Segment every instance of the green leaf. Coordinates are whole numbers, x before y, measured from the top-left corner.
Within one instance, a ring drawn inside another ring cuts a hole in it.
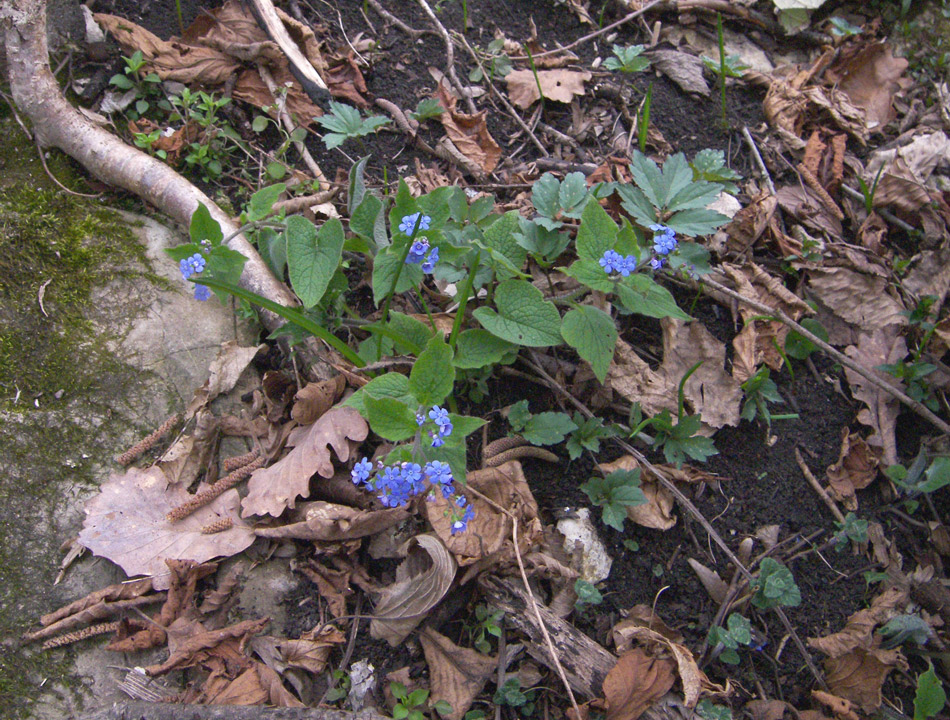
[[[409,388],[409,379],[404,375],[394,372],[390,372],[375,378],[358,390],[345,401],[342,405],[355,408],[364,418],[369,417],[365,404],[366,397],[395,399],[408,406],[416,401]]]
[[[348,185],[347,204],[348,214],[352,217],[355,210],[363,201],[366,194],[366,187],[364,175],[365,171],[365,167],[371,156],[367,155],[359,160],[352,166],[348,175]]]
[[[927,720],[937,715],[946,706],[946,694],[941,682],[935,673],[932,663],[928,662],[928,669],[918,677],[914,703],[914,720]]]
[[[206,272],[210,274],[217,279],[230,284],[238,284],[247,258],[242,254],[222,245],[214,248],[207,258]],[[223,301],[226,296],[225,291],[215,292]]]
[[[413,691],[408,697],[408,704],[413,707],[421,705],[426,701],[429,695],[429,690],[420,688]]]
[[[544,412],[531,416],[523,425],[519,433],[525,440],[534,445],[552,445],[563,441],[567,435],[577,429],[577,426],[566,413],[558,412]],[[510,412],[509,421],[514,426]]]
[[[778,606],[798,606],[801,602],[801,595],[790,570],[786,566],[772,558],[765,558],[760,565],[759,574],[754,583],[755,594],[752,599],[753,605],[760,608],[770,608]]]
[[[585,580],[581,579],[576,579],[574,586],[574,590],[577,596],[575,607],[586,605],[598,605],[602,603],[603,599],[602,594],[596,586]]]
[[[568,311],[563,318],[561,332],[564,339],[571,347],[575,348],[580,356],[589,363],[599,381],[604,384],[609,366],[613,356],[618,334],[613,320],[610,315],[599,309],[588,305],[582,305]]]
[[[367,419],[373,431],[385,439],[394,442],[401,442],[414,437],[419,428],[413,411],[404,403],[396,399],[387,397],[377,398],[367,394],[363,400],[367,415]]]
[[[513,351],[517,350],[517,346],[493,335],[486,330],[478,328],[463,331],[458,335],[454,365],[460,369],[476,369],[495,364],[499,362]]]
[[[617,187],[617,191],[622,200],[621,207],[631,215],[637,223],[645,227],[657,222],[658,218],[655,207],[644,193],[637,187],[631,184],[624,184]]]
[[[388,325],[397,337],[393,338],[396,349],[400,352],[409,353],[418,356],[426,346],[434,333],[431,327],[418,319],[402,313],[391,311]]]
[[[921,493],[931,493],[950,484],[950,457],[942,456],[937,456],[932,462],[925,472],[927,479],[926,481],[917,485],[915,489]]]
[[[697,208],[676,212],[664,223],[679,234],[692,236],[708,234],[730,221],[727,217],[715,211],[702,208]]]
[[[690,320],[689,316],[679,308],[669,291],[657,283],[649,275],[639,274],[633,274],[617,284],[616,289],[618,297],[621,303],[628,311],[656,318],[669,317],[684,320]]]
[[[623,531],[624,522],[628,517],[625,506],[618,504],[608,504],[603,506],[602,513],[602,519],[605,524],[621,532]]]
[[[263,132],[267,127],[269,123],[269,118],[263,115],[257,115],[252,122],[251,126],[253,131],[257,133]]]
[[[709,182],[699,181],[690,183],[673,197],[667,205],[667,211],[679,211],[697,208],[704,208],[717,199],[721,190],[720,186]]]
[[[419,265],[405,264],[402,259],[402,250],[389,246],[380,251],[374,260],[372,279],[373,292],[375,305],[379,306],[385,297],[393,288],[393,283],[402,266],[402,268],[395,294],[403,292],[411,288],[413,284],[421,282],[423,275]]]
[[[341,222],[335,218],[328,219],[318,231],[312,222],[301,216],[295,215],[287,218],[286,236],[287,240],[287,260],[291,285],[305,307],[310,308],[316,305],[322,298],[333,275],[340,263],[344,238],[344,232]]]
[[[443,699],[438,701],[433,705],[433,709],[441,715],[446,716],[451,715],[453,711],[453,707],[450,703]]]
[[[606,293],[614,292],[616,283],[608,277],[603,268],[597,261],[586,259],[578,259],[568,268],[562,270],[569,276],[574,278],[591,289]]]
[[[504,256],[516,269],[520,269],[523,265],[527,256],[527,251],[517,243],[513,233],[517,232],[520,215],[517,210],[513,210],[503,215],[484,231],[484,242],[486,246]]]
[[[525,426],[531,417],[528,400],[524,399],[511,405],[508,410],[507,418],[512,428],[515,432],[520,432]]]
[[[655,162],[635,149],[629,167],[635,183],[649,202],[655,208],[662,208],[667,185],[664,181],[663,175]]]
[[[359,236],[365,239],[375,248],[386,247],[389,243],[385,227],[385,219],[383,211],[383,202],[375,195],[368,192],[350,216],[350,229]]]
[[[408,717],[409,713],[408,709],[404,705],[400,703],[393,708],[393,720],[404,720]]]
[[[452,362],[452,351],[440,336],[435,336],[429,342],[424,352],[420,354],[411,371],[409,379],[409,387],[419,403],[426,406],[439,405],[452,391],[456,372]]]
[[[575,245],[579,259],[597,262],[603,255],[605,251],[613,247],[618,233],[618,227],[599,203],[588,203],[582,214]],[[602,275],[604,269],[600,268]]]
[[[266,174],[272,179],[279,180],[285,176],[287,172],[287,167],[282,162],[276,161],[272,161],[267,164],[265,168]]]
[[[558,196],[560,184],[553,174],[546,172],[535,182],[532,188],[532,202],[536,210],[543,216],[554,219],[559,209],[558,202]]]
[[[564,216],[574,218],[580,217],[589,197],[585,176],[580,172],[575,171],[567,175],[561,183],[558,193],[558,202]]]
[[[124,74],[115,74],[110,79],[109,83],[122,90],[131,90],[134,86],[131,80]]]
[[[748,619],[737,613],[732,613],[727,620],[727,626],[731,637],[738,643],[744,645],[749,645],[752,639],[751,630],[751,625]]]
[[[804,360],[819,348],[811,341],[792,329],[786,337],[785,344],[785,351],[788,356],[800,360]],[[814,318],[806,317],[799,322],[802,326],[820,339],[826,342],[828,341],[828,334],[826,329]]]
[[[246,213],[248,222],[255,222],[263,219],[271,213],[273,205],[286,189],[285,183],[278,183],[263,188],[252,195],[249,201]]]
[[[209,210],[204,204],[199,202],[198,206],[192,216],[189,231],[190,236],[193,242],[199,243],[203,240],[208,240],[214,245],[219,244],[223,239],[223,235],[221,227],[217,220],[212,217]]]
[[[484,307],[476,309],[473,314],[483,327],[497,337],[519,345],[534,347],[543,347],[560,344],[562,340],[560,333],[561,318],[554,304],[544,300],[542,292],[529,282],[522,280],[507,280],[498,285],[495,292],[495,302],[497,311]]]

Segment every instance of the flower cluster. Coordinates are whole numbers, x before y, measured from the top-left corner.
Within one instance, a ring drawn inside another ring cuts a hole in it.
[[[433,406],[429,412],[427,417],[435,424],[436,429],[431,431],[430,435],[432,439],[432,447],[441,447],[444,443],[444,438],[450,436],[453,430],[453,427],[447,410],[438,406]],[[426,415],[419,412],[416,416],[417,423],[421,428],[426,422]]]
[[[415,240],[410,247],[409,252],[405,260],[406,264],[421,264],[421,268],[425,274],[431,274],[434,270],[435,266],[439,259],[439,248],[430,248],[428,239],[423,237]],[[431,217],[417,213],[413,213],[402,218],[399,226],[399,230],[412,237],[418,220],[418,230],[428,230],[431,222]]]
[[[651,260],[651,267],[655,270],[662,268],[665,262],[666,257],[675,250],[678,244],[675,231],[670,227],[660,224],[654,224],[649,227],[654,233],[654,244],[653,248],[655,255]]]
[[[193,275],[199,274],[204,271],[206,264],[206,260],[204,256],[199,253],[197,253],[187,258],[180,260],[179,266],[183,279],[187,280]],[[207,301],[211,296],[211,291],[207,286],[196,284],[194,292],[195,299],[201,301]]]
[[[634,255],[622,256],[617,252],[613,250],[606,250],[599,262],[601,266],[608,275],[618,273],[624,277],[628,276],[637,269],[638,263],[637,259]]]
[[[447,464],[437,460],[428,462],[423,466],[413,462],[403,462],[388,466],[380,462],[375,467],[369,459],[364,456],[354,467],[351,473],[353,483],[375,493],[385,507],[400,507],[406,505],[411,498],[428,490],[430,499],[434,499],[438,494],[451,502],[451,534],[463,532],[474,517],[474,511],[464,496],[457,493],[451,469]]]
[[[402,217],[401,221],[399,225],[399,230],[411,238],[416,230],[429,230],[432,217],[417,212]]]

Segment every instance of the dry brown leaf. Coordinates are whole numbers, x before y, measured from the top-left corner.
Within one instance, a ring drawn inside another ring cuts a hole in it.
[[[429,670],[431,702],[446,701],[451,705],[452,711],[444,716],[449,720],[461,720],[469,709],[473,701],[480,693],[497,668],[497,659],[468,648],[457,646],[447,638],[430,628],[424,628],[419,636]]]
[[[901,85],[899,81],[909,64],[907,59],[894,57],[890,47],[883,43],[872,43],[850,58],[844,64],[828,69],[828,78],[837,81],[837,87],[847,95],[853,105],[863,110],[865,114],[865,122],[868,130],[880,132],[896,115],[892,105],[894,96],[899,90]]]
[[[277,707],[307,707],[283,685],[280,675],[273,669],[261,663],[255,663],[254,667],[260,679],[260,683],[267,693],[267,700],[263,703],[256,704],[266,704]]]
[[[668,652],[673,656],[683,689],[684,703],[689,707],[694,707],[703,691],[718,693],[728,692],[726,688],[713,684],[699,668],[692,653],[687,647],[648,627],[622,621],[612,629],[612,637],[619,653],[624,653],[632,648],[634,642],[641,644],[655,653],[661,650]]]
[[[871,607],[857,612],[850,616],[843,630],[821,638],[808,638],[808,645],[832,658],[843,655],[857,648],[870,649],[875,639],[873,633],[876,626],[884,624],[907,604],[908,597],[906,592],[897,588],[891,588],[878,595],[872,602]]]
[[[871,154],[864,171],[865,182],[873,183],[881,172],[874,196],[874,207],[880,207],[892,205],[908,213],[916,213],[923,206],[930,203],[932,199],[927,183],[937,165],[950,154],[950,140],[944,132],[920,133],[908,143],[896,148],[878,150]]]
[[[877,477],[879,460],[868,444],[859,436],[851,433],[846,427],[842,434],[842,443],[838,461],[827,468],[827,479],[836,500],[843,502],[847,510],[853,511],[857,510],[858,504],[855,491],[866,488]]]
[[[294,404],[291,414],[292,419],[301,425],[310,425],[330,409],[342,393],[346,385],[345,378],[340,374],[331,379],[307,384],[294,396]]]
[[[674,666],[669,660],[650,657],[641,650],[635,649],[621,656],[604,680],[602,689],[606,706],[606,720],[635,720],[639,717],[671,688],[675,681],[673,672]]]
[[[317,474],[324,478],[331,478],[334,472],[330,447],[334,450],[338,459],[342,462],[349,460],[351,449],[349,440],[360,442],[368,436],[368,425],[354,408],[336,407],[325,413],[312,425],[295,429],[288,438],[287,445],[294,447],[288,454],[272,466],[256,470],[248,482],[248,494],[242,502],[242,516],[259,515],[278,516],[288,508],[294,508],[298,496],[308,497],[311,476]]]
[[[289,524],[268,528],[260,528],[255,531],[258,536],[273,538],[291,538],[304,540],[336,542],[374,535],[407,519],[413,513],[409,505],[373,511],[360,510],[356,508],[322,501],[314,501],[301,504],[291,515]]]
[[[811,694],[817,700],[830,709],[839,720],[861,720],[857,713],[853,711],[851,702],[847,700],[819,690],[813,690]],[[799,714],[804,715],[804,713]]]
[[[889,673],[896,668],[907,671],[908,667],[907,663],[899,649],[890,650],[874,649],[870,650],[856,649],[846,654],[825,660],[824,665],[828,687],[834,694],[855,704],[868,714],[881,706],[881,688]]]
[[[255,663],[219,690],[209,685],[205,690],[205,696],[209,704],[218,705],[253,706],[269,703],[270,695],[263,685],[258,672],[258,667],[264,667]]]
[[[633,456],[626,455],[612,462],[598,465],[602,472],[606,475],[618,470],[630,470],[641,469],[641,489],[648,502],[644,504],[626,507],[627,516],[634,522],[645,527],[661,530],[668,530],[677,523],[672,511],[675,503],[672,493],[661,485],[656,477],[646,469],[642,468],[637,460]]]
[[[691,568],[697,576],[712,600],[718,604],[724,602],[728,593],[729,585],[715,571],[708,568],[697,560],[693,558],[687,558],[687,561]]]
[[[185,411],[185,420],[189,419],[219,395],[230,391],[237,383],[239,379],[253,359],[264,346],[242,347],[235,341],[227,341],[222,344],[217,355],[209,367],[209,377],[205,382],[194,394]]]
[[[490,134],[487,128],[485,111],[471,115],[456,111],[457,99],[446,91],[444,85],[440,83],[438,87],[438,98],[446,111],[440,115],[440,120],[448,136],[459,152],[482,170],[485,174],[490,173],[495,169],[501,156],[501,150]]]
[[[362,108],[366,108],[370,105],[364,96],[368,90],[363,74],[356,60],[354,51],[348,48],[345,53],[329,54],[324,58],[327,66],[324,76],[331,95],[344,99]]]
[[[769,191],[763,190],[744,207],[737,212],[730,223],[723,228],[728,237],[729,249],[737,253],[744,253],[754,246],[768,228],[777,207],[777,200]]]
[[[745,704],[744,709],[752,716],[752,720],[784,720],[786,710],[792,708],[786,702],[777,700],[752,700]]]
[[[649,605],[640,604],[629,609],[626,613],[626,618],[616,625],[611,632],[623,635],[623,629],[629,627],[644,627],[658,633],[672,642],[677,643],[682,643],[684,639],[682,635],[668,626],[655,612]]]
[[[212,652],[220,646],[228,645],[228,641],[238,639],[242,642],[262,631],[269,621],[269,617],[256,620],[249,620],[218,630],[200,632],[188,638],[173,652],[165,662],[145,667],[146,674],[152,677],[162,675],[173,670],[192,666],[202,661],[208,656],[207,651]]]
[[[292,667],[301,668],[315,675],[321,673],[326,667],[326,662],[332,649],[336,646],[346,642],[346,635],[335,627],[326,627],[319,635],[315,635],[315,629],[308,632],[297,639],[283,640],[279,641],[277,647],[286,663]]]
[[[86,519],[78,540],[96,555],[108,558],[122,567],[129,576],[151,575],[156,590],[169,588],[169,577],[165,563],[165,559],[186,559],[204,562],[213,558],[238,554],[254,541],[254,533],[238,515],[240,497],[236,490],[230,490],[182,520],[170,523],[164,518],[170,510],[188,501],[192,497],[181,485],[170,485],[160,469],[152,467],[146,470],[131,468],[122,475],[113,475],[100,489],[100,493],[85,504]],[[230,519],[234,524],[230,529],[212,534],[202,534],[202,528],[222,519]]]
[[[846,377],[851,387],[852,396],[866,405],[858,414],[857,420],[875,431],[867,440],[868,444],[882,450],[884,463],[891,465],[898,463],[895,432],[900,406],[898,400],[849,368],[845,368]],[[898,325],[893,324],[882,328],[859,334],[857,345],[849,345],[844,351],[851,359],[868,369],[885,382],[896,385],[897,381],[893,377],[875,369],[880,365],[896,363],[907,355],[907,348]]]
[[[841,240],[843,231],[841,221],[810,187],[799,184],[779,187],[775,196],[780,206],[797,220],[813,231],[823,233],[831,239]]]
[[[890,325],[903,326],[907,321],[903,313],[905,309],[902,303],[892,297],[888,292],[889,282],[888,278],[859,272],[842,267],[817,268],[809,272],[809,286],[816,297],[842,319],[863,330],[870,331]]]
[[[347,597],[353,593],[350,584],[353,574],[352,568],[329,568],[316,559],[311,559],[308,563],[299,565],[299,571],[317,585],[319,594],[327,603],[331,614],[335,617],[340,618],[347,614],[346,603]]]
[[[177,439],[155,464],[164,474],[169,482],[187,488],[204,472],[215,449],[219,426],[218,420],[210,411],[202,409],[197,414],[194,433]]]
[[[710,94],[710,88],[704,77],[703,71],[704,65],[701,59],[695,55],[674,50],[654,50],[645,54],[651,61],[652,68],[667,76],[683,90],[689,93],[696,93],[706,97]]]
[[[463,567],[504,550],[510,552],[510,539],[512,535],[512,522],[509,516],[501,512],[477,495],[472,493],[465,495],[476,514],[465,532],[452,535],[448,501],[437,494],[435,499],[425,503],[426,516],[433,529],[453,554],[459,565]],[[474,471],[467,474],[466,484],[515,515],[519,523],[520,551],[525,553],[544,536],[538,513],[538,507],[526,480],[520,462],[510,461],[497,467]]]
[[[591,79],[591,73],[585,71],[581,72],[564,69],[538,70],[536,75],[531,69],[511,71],[505,78],[511,102],[522,109],[527,109],[541,98],[538,87],[546,100],[569,103],[577,96],[584,95],[584,83]]]
[[[698,322],[683,323],[666,317],[661,322],[664,343],[663,362],[658,370],[654,371],[622,340],[618,340],[614,359],[608,371],[607,384],[618,393],[632,402],[639,402],[645,414],[651,416],[668,409],[675,414],[677,407],[677,388],[684,374],[699,361],[704,362],[691,376],[685,385],[684,392],[687,403],[692,412],[700,414],[705,425],[712,428],[738,424],[743,393],[739,384],[725,369],[725,346],[713,336]]]
[[[410,551],[405,560],[397,569],[395,583],[383,589],[377,602],[370,630],[372,637],[385,640],[395,648],[425,617],[426,613],[442,600],[454,580],[457,564],[452,555],[438,537],[429,534],[416,536],[413,540],[418,547]]]

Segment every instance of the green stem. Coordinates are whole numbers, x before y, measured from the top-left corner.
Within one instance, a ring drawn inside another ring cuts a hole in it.
[[[477,250],[474,263],[472,265],[466,278],[460,294],[460,300],[449,341],[450,348],[454,351],[456,345],[457,339],[464,317],[465,308],[470,297],[475,275],[480,264],[481,250]]]
[[[389,310],[392,298],[396,291],[402,272],[411,249],[413,242],[422,220],[423,213],[419,211],[414,228],[409,235],[409,240],[400,258],[395,277],[391,287],[385,299],[381,314],[380,324],[383,325],[387,324]],[[380,337],[377,344],[377,354],[381,354],[381,349],[382,337]]]
[[[545,105],[545,97],[540,82],[539,76],[531,53],[527,45],[523,43],[523,47],[526,53],[530,67],[534,76],[539,93],[541,105],[543,109]]]
[[[204,285],[212,289],[221,290],[275,313],[292,323],[302,328],[340,352],[345,358],[358,367],[364,367],[366,363],[345,343],[321,326],[317,324],[295,309],[284,306],[243,288],[239,286],[209,277],[195,276],[188,279],[194,283]]]
[[[420,284],[413,283],[414,288],[426,314],[433,331],[438,332],[434,319],[422,292]]]

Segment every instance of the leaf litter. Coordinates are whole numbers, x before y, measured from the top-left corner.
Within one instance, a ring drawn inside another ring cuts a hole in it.
[[[319,624],[291,639],[263,634],[268,620],[258,617],[226,625],[219,614],[240,581],[225,575],[198,606],[199,576],[215,571],[208,561],[240,554],[256,542],[305,547],[317,554],[298,565],[337,620],[345,618],[353,583],[376,599],[370,633],[400,647],[416,631],[428,668],[428,679],[401,675],[452,706],[446,717],[462,718],[506,660],[470,648],[471,630],[448,637],[426,621],[477,576],[516,577],[525,560],[536,584],[526,591],[541,605],[577,595],[575,558],[556,550],[536,474],[515,461],[468,472],[475,517],[469,533],[453,535],[444,498],[405,508],[386,508],[344,492],[349,470],[370,430],[357,411],[337,404],[353,372],[299,387],[289,376],[265,382],[251,411],[240,417],[215,415],[211,400],[232,388],[260,348],[227,346],[211,369],[211,377],[184,409],[189,428],[153,464],[114,475],[89,503],[79,543],[143,580],[103,590],[42,620],[46,628],[71,618],[69,627],[123,614],[113,647],[131,649],[168,643],[168,659],[145,668],[150,676],[188,667],[196,671],[179,701],[303,707],[308,676],[323,673],[346,634]],[[651,344],[621,334],[598,402],[638,403],[647,415],[679,411],[678,385],[688,369],[700,365],[683,387],[684,410],[701,416],[705,435],[739,426],[744,384],[765,366],[777,375],[787,370],[790,327],[777,316],[827,323],[830,342],[890,386],[909,387],[880,368],[906,360],[921,340],[910,317],[923,296],[933,296],[939,311],[950,284],[941,259],[947,247],[946,133],[922,127],[861,159],[853,152],[892,135],[913,82],[889,41],[874,38],[869,32],[810,53],[799,66],[763,65],[740,82],[766,88],[761,107],[769,129],[756,129],[768,167],[779,182],[775,194],[748,176],[740,192],[743,206],[712,243],[719,261],[713,278],[774,312],[774,316],[712,292],[735,320],[727,341],[708,319],[662,320]],[[917,647],[886,642],[882,629],[895,617],[915,617],[938,636],[943,630],[935,610],[911,599],[942,572],[941,551],[911,549],[886,535],[895,528],[875,521],[851,549],[889,577],[881,590],[867,593],[871,607],[853,613],[839,631],[806,640],[823,657],[822,690],[811,691],[812,710],[760,698],[744,705],[753,717],[779,717],[787,710],[814,718],[822,707],[843,719],[877,711],[888,695],[907,693],[909,668],[920,669]],[[686,623],[667,624],[650,605],[619,609],[620,622],[598,624],[569,600],[564,614],[593,635],[612,636],[619,655],[596,655],[611,666],[600,684],[584,685],[590,706],[610,718],[633,720],[668,701],[690,709],[699,703],[749,700],[707,656],[711,651]],[[300,119],[322,114],[292,79],[284,58],[236,3],[228,3],[186,29],[180,40],[164,41],[126,19],[96,16],[127,51],[142,49],[148,66],[164,78],[219,87],[237,74],[233,97],[261,108],[276,100],[250,65],[265,58],[279,84],[288,84],[287,107]],[[522,63],[505,78],[509,99],[522,110],[571,121],[550,134],[565,173],[584,161],[579,146],[614,173],[626,169],[591,139],[632,116],[605,103],[587,53],[560,50],[536,72]],[[841,373],[796,363],[794,371],[822,373],[848,391],[858,410],[824,476],[834,498],[850,512],[877,507],[899,487],[880,473],[908,456],[900,434],[901,406],[893,395],[849,367]],[[537,166],[505,164],[510,148],[497,107],[464,114],[457,104],[469,100],[447,79],[423,91],[440,99],[440,129],[461,159],[442,176],[467,186],[466,170],[477,181],[533,182],[541,175]],[[731,484],[692,466],[656,468],[627,453],[599,465],[604,472],[639,470],[645,504],[625,509],[637,526],[668,534],[692,521],[663,477],[701,497],[709,488],[728,496]],[[755,610],[759,590],[736,569],[719,562],[694,539],[680,544],[715,601],[712,613],[724,627],[727,612],[748,612],[775,636],[775,615]],[[364,108],[372,95],[358,41],[332,54],[298,21],[283,15],[307,59],[330,78],[331,93]],[[230,488],[179,520],[167,516],[216,483],[219,439],[230,434],[248,438],[261,459],[244,488]],[[684,33],[674,49],[650,49],[652,66],[690,94],[711,94],[699,53]],[[393,573],[376,578],[359,553],[362,544],[384,536],[408,553]],[[792,563],[800,533],[747,526],[746,563],[753,536],[770,537],[766,550]],[[902,224],[926,229],[927,245],[900,248]],[[128,610],[160,601],[163,607],[148,626]],[[532,26],[528,46],[545,60],[547,37]],[[585,400],[584,361],[575,361],[573,393]],[[950,333],[942,329],[926,336],[939,360]],[[862,200],[840,190],[859,181],[875,190]],[[558,380],[571,378],[570,361],[555,361]],[[894,257],[907,253],[905,278],[893,270]],[[416,158],[418,187],[434,182]],[[584,23],[592,22],[582,2],[570,4]],[[767,651],[777,663],[789,636]],[[541,641],[526,640],[536,657],[545,657]],[[647,134],[645,148],[658,149],[660,134]],[[660,26],[652,39],[675,37]],[[635,136],[629,123],[626,150]],[[903,570],[905,555],[916,571]]]

